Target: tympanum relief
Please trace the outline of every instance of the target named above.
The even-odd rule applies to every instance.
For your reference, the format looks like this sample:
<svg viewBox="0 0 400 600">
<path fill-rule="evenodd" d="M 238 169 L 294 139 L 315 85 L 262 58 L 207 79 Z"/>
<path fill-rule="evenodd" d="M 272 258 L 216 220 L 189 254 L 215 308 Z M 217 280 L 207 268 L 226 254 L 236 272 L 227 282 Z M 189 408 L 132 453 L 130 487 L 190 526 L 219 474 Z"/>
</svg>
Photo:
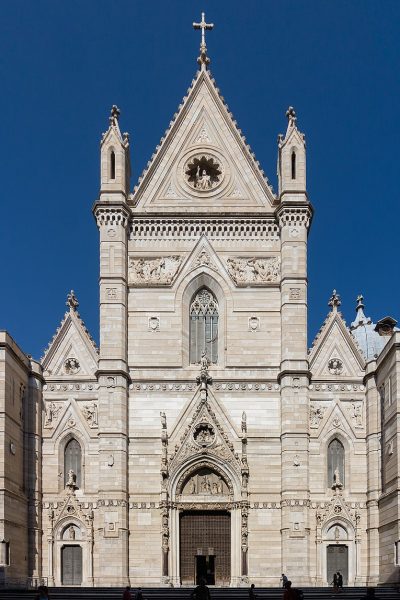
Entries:
<svg viewBox="0 0 400 600">
<path fill-rule="evenodd" d="M 189 478 L 188 479 L 183 487 L 182 494 L 191 496 L 196 495 L 225 495 L 229 493 L 228 487 L 222 477 L 210 469 L 204 468 L 198 471 Z"/>
<path fill-rule="evenodd" d="M 250 284 L 257 285 L 262 285 L 266 283 L 272 283 L 279 280 L 280 272 L 280 258 L 275 256 L 264 258 L 247 258 L 241 257 L 230 258 L 226 261 L 229 274 L 236 285 L 246 285 Z"/>
<path fill-rule="evenodd" d="M 152 259 L 139 258 L 139 259 L 130 258 L 129 263 L 128 276 L 130 284 L 139 286 L 144 285 L 170 285 L 173 281 L 177 273 L 182 261 L 182 257 L 178 256 L 166 256 Z"/>
</svg>

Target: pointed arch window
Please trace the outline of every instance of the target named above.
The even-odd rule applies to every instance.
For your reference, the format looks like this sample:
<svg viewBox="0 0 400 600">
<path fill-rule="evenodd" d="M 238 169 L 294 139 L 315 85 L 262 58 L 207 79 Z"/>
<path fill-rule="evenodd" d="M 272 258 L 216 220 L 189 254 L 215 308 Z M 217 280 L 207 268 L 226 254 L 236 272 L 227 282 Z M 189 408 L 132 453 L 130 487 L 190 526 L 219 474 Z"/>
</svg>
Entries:
<svg viewBox="0 0 400 600">
<path fill-rule="evenodd" d="M 291 156 L 291 177 L 293 180 L 296 179 L 296 154 L 294 150 L 293 149 Z"/>
<path fill-rule="evenodd" d="M 81 476 L 82 452 L 81 447 L 78 441 L 74 438 L 72 438 L 65 447 L 64 454 L 64 487 L 67 483 L 68 479 L 68 473 L 71 469 L 75 473 L 76 477 L 76 483 L 77 487 L 81 487 Z"/>
<path fill-rule="evenodd" d="M 202 288 L 197 292 L 192 301 L 190 307 L 190 364 L 196 364 L 200 363 L 202 353 L 205 349 L 208 359 L 214 364 L 218 362 L 218 322 L 219 316 L 218 307 L 218 303 L 211 291 L 206 288 Z"/>
<path fill-rule="evenodd" d="M 341 483 L 343 487 L 345 484 L 345 450 L 343 444 L 336 438 L 330 442 L 328 449 L 328 467 L 327 471 L 328 481 L 328 487 L 331 487 L 335 483 Z M 339 476 L 339 481 L 337 480 L 337 476 Z"/>
<path fill-rule="evenodd" d="M 111 149 L 110 156 L 110 179 L 115 179 L 116 169 L 115 167 L 116 163 L 115 152 L 112 150 Z"/>
</svg>

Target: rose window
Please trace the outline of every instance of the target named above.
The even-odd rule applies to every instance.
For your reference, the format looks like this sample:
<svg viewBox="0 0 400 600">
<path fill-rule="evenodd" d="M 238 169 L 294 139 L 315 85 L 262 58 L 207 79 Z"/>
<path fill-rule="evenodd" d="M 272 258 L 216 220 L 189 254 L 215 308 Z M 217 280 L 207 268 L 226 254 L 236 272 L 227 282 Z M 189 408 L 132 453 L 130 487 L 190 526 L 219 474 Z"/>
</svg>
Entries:
<svg viewBox="0 0 400 600">
<path fill-rule="evenodd" d="M 202 156 L 193 157 L 187 164 L 185 170 L 186 179 L 190 186 L 199 191 L 206 191 L 211 190 L 217 186 L 221 182 L 223 173 L 222 172 L 222 167 L 216 159 L 212 156 L 200 155 Z"/>
</svg>

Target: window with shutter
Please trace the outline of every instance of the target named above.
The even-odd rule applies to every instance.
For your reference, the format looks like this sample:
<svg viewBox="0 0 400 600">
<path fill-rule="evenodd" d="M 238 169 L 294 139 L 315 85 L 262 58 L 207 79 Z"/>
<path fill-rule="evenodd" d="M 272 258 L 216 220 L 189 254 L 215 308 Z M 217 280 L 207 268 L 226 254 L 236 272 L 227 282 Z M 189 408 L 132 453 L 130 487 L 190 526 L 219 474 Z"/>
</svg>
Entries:
<svg viewBox="0 0 400 600">
<path fill-rule="evenodd" d="M 190 306 L 190 364 L 196 364 L 200 363 L 202 353 L 205 349 L 208 358 L 212 364 L 218 363 L 218 303 L 211 291 L 206 288 L 202 288 L 195 295 Z"/>
</svg>

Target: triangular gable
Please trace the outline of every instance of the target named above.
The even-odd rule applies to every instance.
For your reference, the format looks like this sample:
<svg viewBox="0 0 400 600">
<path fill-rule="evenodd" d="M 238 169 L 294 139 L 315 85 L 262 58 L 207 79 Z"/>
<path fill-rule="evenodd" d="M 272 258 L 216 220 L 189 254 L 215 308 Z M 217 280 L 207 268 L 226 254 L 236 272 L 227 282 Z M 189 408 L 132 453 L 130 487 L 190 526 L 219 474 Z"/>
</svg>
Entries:
<svg viewBox="0 0 400 600">
<path fill-rule="evenodd" d="M 231 439 L 238 438 L 238 434 L 217 400 L 209 390 L 207 401 L 202 400 L 199 389 L 179 416 L 175 426 L 171 433 L 170 440 L 175 449 L 169 461 L 169 470 L 171 474 L 178 470 L 188 459 L 197 455 L 203 457 L 217 457 L 225 463 L 230 463 L 239 474 L 242 466 Z M 203 431 L 205 436 L 209 435 L 209 439 L 202 443 L 201 438 Z M 229 437 L 227 430 L 231 434 Z"/>
<path fill-rule="evenodd" d="M 206 236 L 203 233 L 193 249 L 185 260 L 179 275 L 178 280 L 183 280 L 190 272 L 198 270 L 200 271 L 209 270 L 215 273 L 219 273 L 230 287 L 233 288 L 232 283 L 225 265 L 216 252 Z"/>
<path fill-rule="evenodd" d="M 93 377 L 97 369 L 98 359 L 98 352 L 95 344 L 79 315 L 76 310 L 71 309 L 70 311 L 66 312 L 62 321 L 47 349 L 42 360 L 43 369 L 50 377 L 62 378 L 66 377 L 71 378 Z"/>
<path fill-rule="evenodd" d="M 314 342 L 309 355 L 310 370 L 312 374 L 313 379 L 336 379 L 339 377 L 362 377 L 364 373 L 364 360 L 352 337 L 340 312 L 332 311 L 328 316 Z M 337 358 L 340 362 L 336 363 Z"/>
<path fill-rule="evenodd" d="M 252 211 L 265 213 L 269 208 L 271 213 L 276 198 L 259 165 L 232 117 L 207 70 L 201 70 L 183 102 L 177 115 L 166 134 L 135 189 L 132 199 L 136 206 L 134 210 L 149 212 L 169 212 L 183 209 L 190 212 Z M 207 181 L 203 180 L 203 171 L 212 178 Z"/>
</svg>

